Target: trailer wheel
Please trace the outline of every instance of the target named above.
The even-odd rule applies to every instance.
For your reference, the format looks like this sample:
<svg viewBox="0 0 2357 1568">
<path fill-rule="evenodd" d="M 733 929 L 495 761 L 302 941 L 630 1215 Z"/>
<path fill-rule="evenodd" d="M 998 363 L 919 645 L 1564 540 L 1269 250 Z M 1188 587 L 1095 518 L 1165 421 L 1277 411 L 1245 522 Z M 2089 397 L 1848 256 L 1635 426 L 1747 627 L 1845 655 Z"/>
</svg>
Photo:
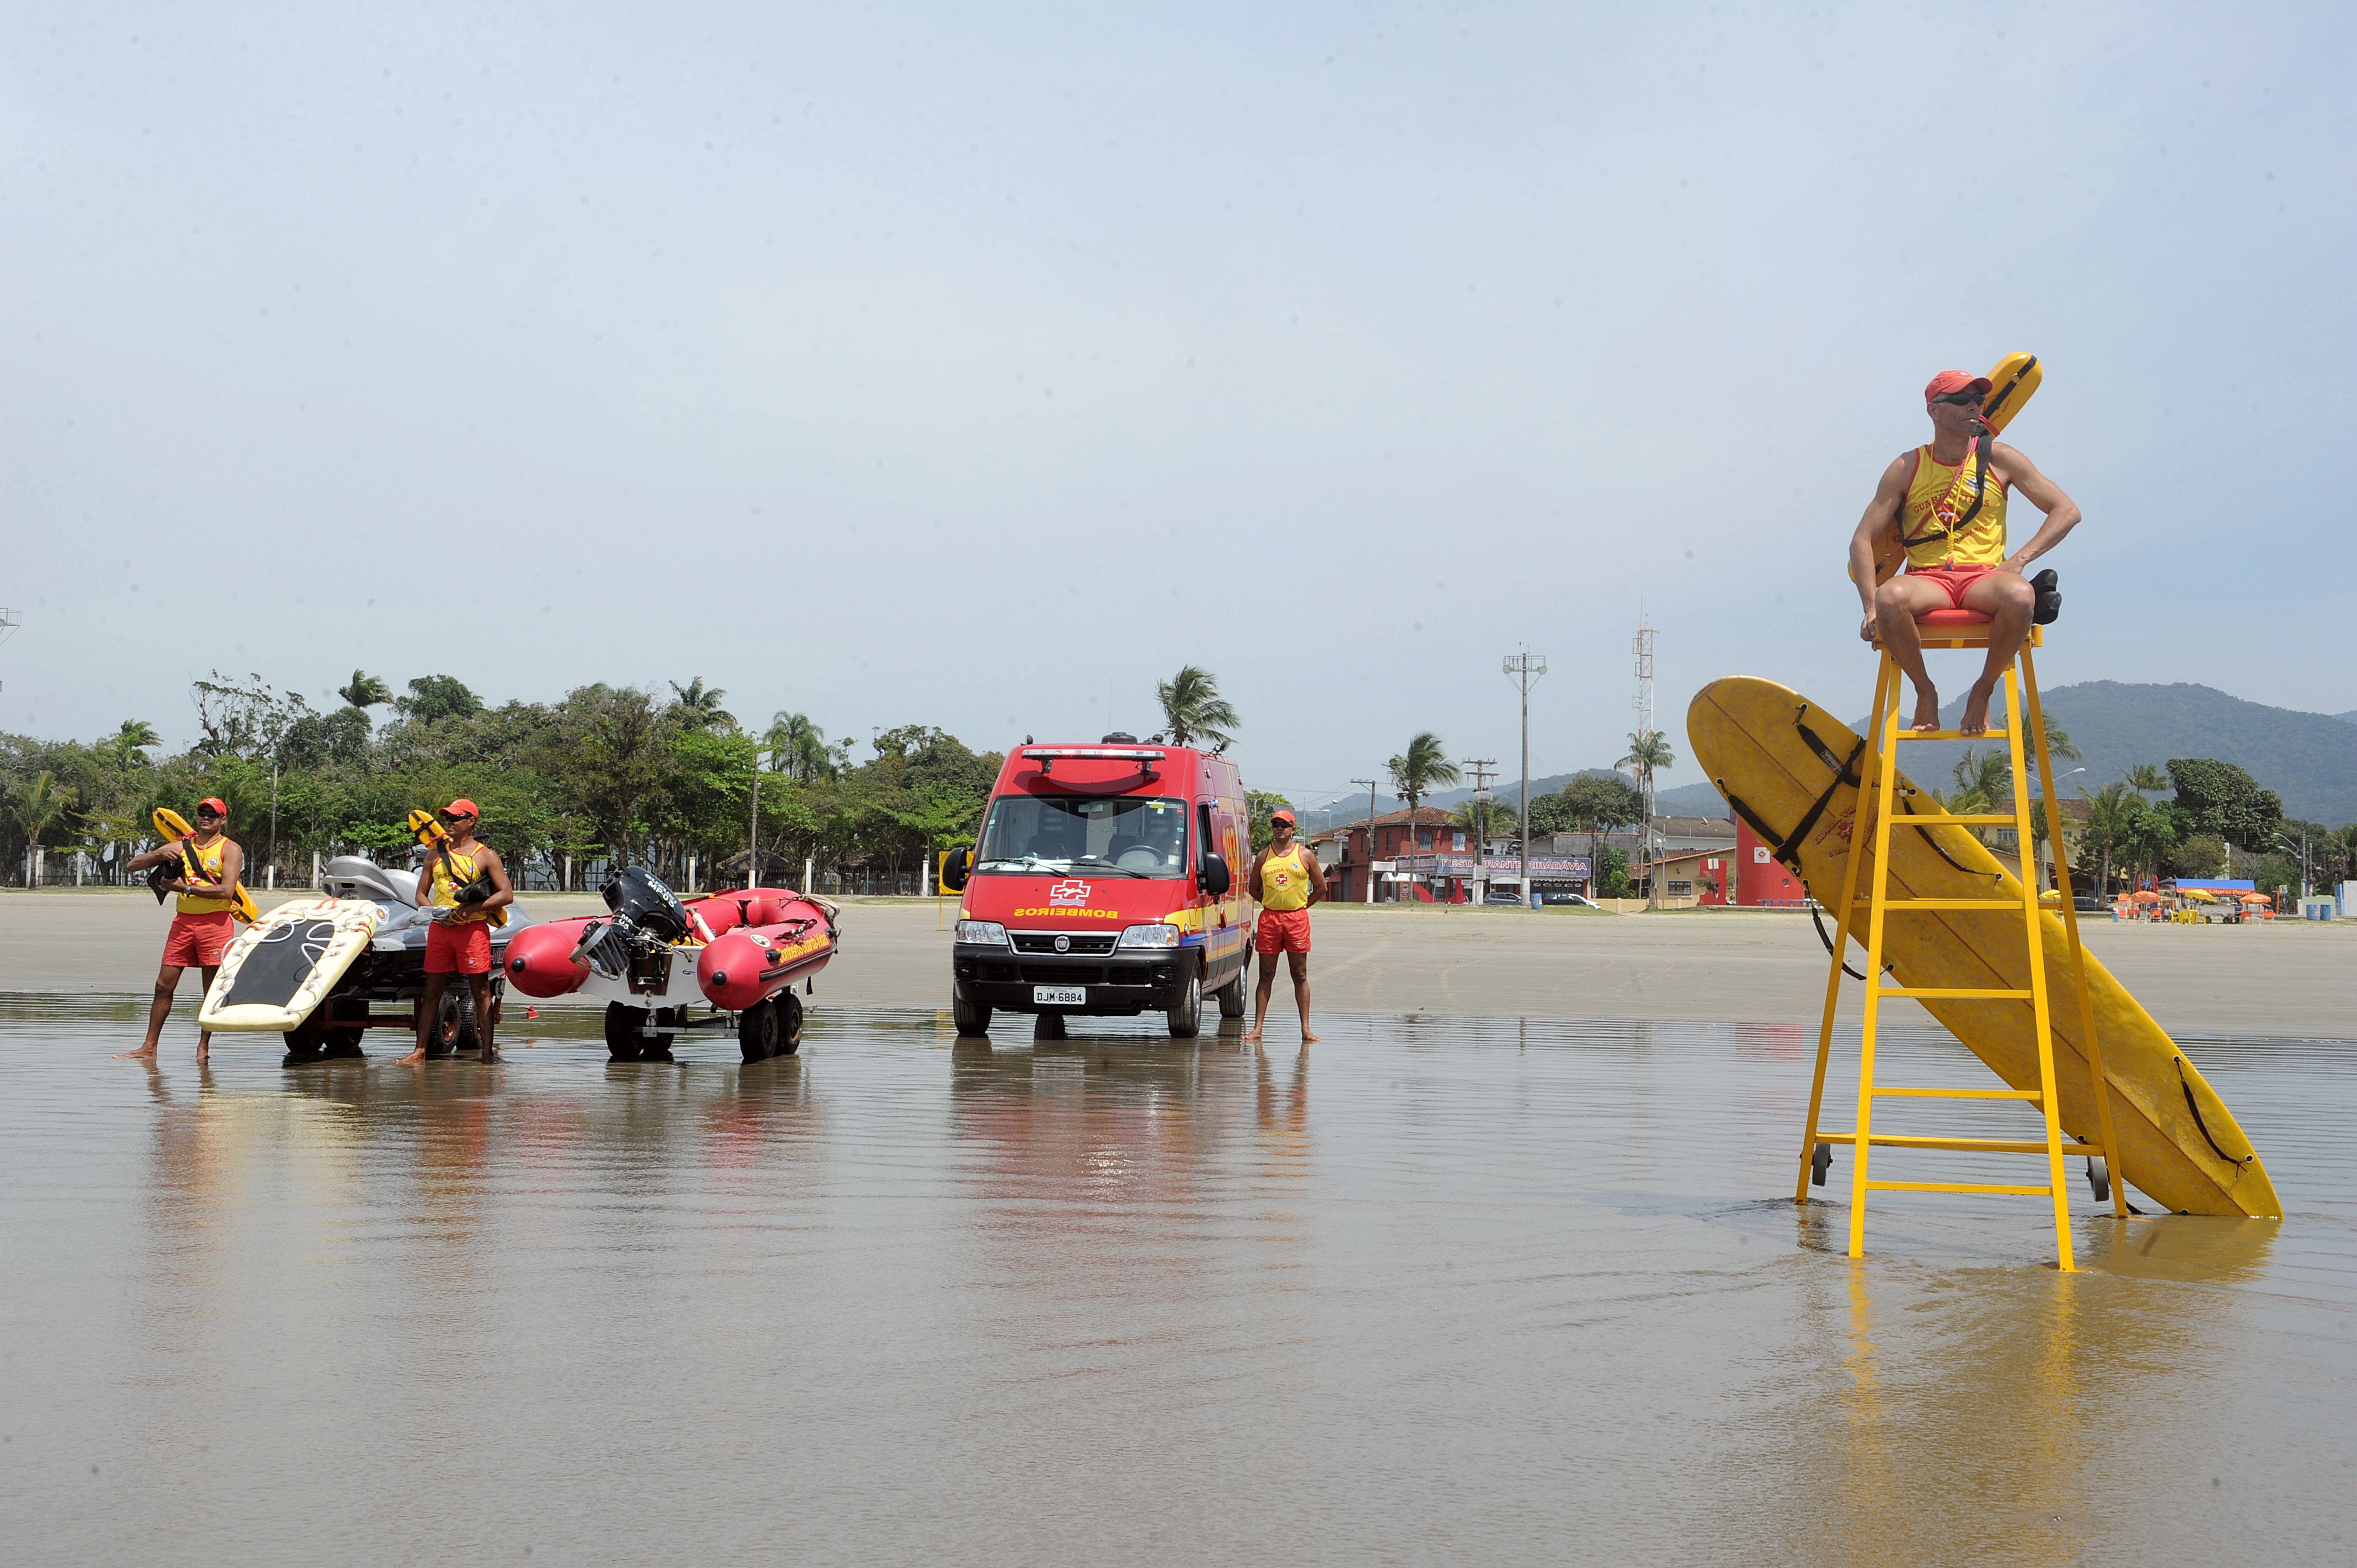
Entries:
<svg viewBox="0 0 2357 1568">
<path fill-rule="evenodd" d="M 742 1060 L 748 1065 L 770 1059 L 779 1052 L 780 1018 L 770 999 L 764 999 L 743 1010 L 737 1015 L 737 1032 Z"/>
<path fill-rule="evenodd" d="M 314 1065 L 326 1059 L 328 1033 L 317 1010 L 284 1034 L 286 1053 L 283 1065 L 289 1068 Z"/>
<path fill-rule="evenodd" d="M 479 1048 L 471 993 L 466 986 L 459 986 L 444 990 L 427 1051 L 428 1058 L 447 1058 L 461 1052 Z"/>
<path fill-rule="evenodd" d="M 606 1010 L 604 1032 L 611 1060 L 635 1063 L 643 1059 L 645 1047 L 651 1043 L 643 1033 L 649 1016 L 646 1010 L 630 1007 L 619 1002 L 609 1002 Z"/>
<path fill-rule="evenodd" d="M 961 987 L 952 986 L 952 1016 L 959 1035 L 963 1036 L 976 1036 L 987 1035 L 993 1009 L 986 1005 L 970 1002 Z"/>
<path fill-rule="evenodd" d="M 798 1052 L 804 1023 L 804 1006 L 799 995 L 789 988 L 772 999 L 779 1024 L 777 1052 L 780 1055 L 792 1056 Z"/>
<path fill-rule="evenodd" d="M 1190 969 L 1178 1000 L 1167 1013 L 1169 1036 L 1175 1039 L 1191 1039 L 1198 1036 L 1200 1025 L 1202 996 L 1200 970 Z"/>
</svg>

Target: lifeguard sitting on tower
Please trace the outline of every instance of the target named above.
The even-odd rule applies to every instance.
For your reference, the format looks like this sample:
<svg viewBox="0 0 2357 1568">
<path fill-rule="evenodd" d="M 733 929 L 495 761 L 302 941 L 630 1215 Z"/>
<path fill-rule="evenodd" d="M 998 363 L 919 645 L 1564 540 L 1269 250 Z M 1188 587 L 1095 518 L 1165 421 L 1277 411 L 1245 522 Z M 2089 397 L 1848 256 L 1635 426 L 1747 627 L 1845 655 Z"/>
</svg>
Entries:
<svg viewBox="0 0 2357 1568">
<path fill-rule="evenodd" d="M 1861 639 L 1885 645 L 1915 687 L 1914 730 L 1939 729 L 1939 696 L 1926 671 L 1917 617 L 1941 610 L 1975 611 L 1990 618 L 1986 662 L 1971 690 L 1957 729 L 1967 736 L 1986 732 L 1991 696 L 2032 623 L 2039 592 L 2024 575 L 2026 564 L 2052 550 L 2082 518 L 2081 509 L 2019 450 L 1995 438 L 2003 423 L 1984 417 L 1992 381 L 1951 369 L 1933 377 L 1924 391 L 1934 439 L 1890 463 L 1850 542 L 1851 570 L 1864 606 Z M 2007 555 L 2006 515 L 2008 490 L 2017 490 L 2045 514 L 2043 525 L 2020 549 Z M 1902 548 L 1906 572 L 1894 575 Z"/>
</svg>

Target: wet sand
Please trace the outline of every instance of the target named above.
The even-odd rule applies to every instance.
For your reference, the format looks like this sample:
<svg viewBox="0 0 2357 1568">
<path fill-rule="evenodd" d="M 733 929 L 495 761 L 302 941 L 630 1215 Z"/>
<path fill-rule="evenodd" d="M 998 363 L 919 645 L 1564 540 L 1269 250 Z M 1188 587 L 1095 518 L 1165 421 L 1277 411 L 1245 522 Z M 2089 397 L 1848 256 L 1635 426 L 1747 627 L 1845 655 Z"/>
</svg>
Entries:
<svg viewBox="0 0 2357 1568">
<path fill-rule="evenodd" d="M 180 1050 L 154 1070 L 105 1058 L 140 1013 L 130 998 L 0 997 L 1 1523 L 14 1563 L 523 1562 L 1125 1563 L 2101 1563 L 2343 1562 L 2357 1529 L 2354 1329 L 2357 1326 L 2357 1046 L 2229 1037 L 2185 1043 L 2264 1153 L 2291 1212 L 2284 1222 L 2102 1219 L 2074 1181 L 2081 1274 L 2058 1275 L 2039 1202 L 1905 1195 L 1877 1205 L 1862 1264 L 1842 1257 L 1846 1208 L 1788 1200 L 1813 1037 L 1804 1026 L 1537 1018 L 1338 1016 L 1315 1051 L 1168 1041 L 1147 1025 L 1077 1025 L 1069 1042 L 957 1042 L 931 1008 L 817 1008 L 801 1057 L 743 1067 L 726 1039 L 700 1040 L 670 1064 L 609 1064 L 586 1014 L 555 1014 L 511 1038 L 512 1062 L 399 1069 L 382 1058 L 285 1071 L 274 1053 L 222 1047 L 203 1073 Z M 1973 1081 L 1978 1067 L 1937 1031 L 1899 1028 L 1883 1048 L 1911 1082 Z"/>
<path fill-rule="evenodd" d="M 1316 914 L 1312 996 L 1320 1010 L 1346 1013 L 1656 1017 L 1814 1025 L 1822 1004 L 1827 960 L 1805 915 L 1759 911 L 1705 911 L 1622 915 L 1323 906 Z M 2105 919 L 2084 925 L 2089 947 L 2171 1032 L 2326 1036 L 2357 1036 L 2357 922 L 2202 927 L 2119 925 Z M 168 918 L 144 891 L 0 893 L 0 991 L 142 993 L 149 987 Z M 932 902 L 877 900 L 844 906 L 842 953 L 820 980 L 814 1008 L 848 1004 L 946 1005 L 950 911 Z M 603 908 L 594 897 L 528 899 L 537 918 L 562 918 Z M 1893 1011 L 1929 1022 L 1912 1002 L 1898 1002 Z"/>
</svg>

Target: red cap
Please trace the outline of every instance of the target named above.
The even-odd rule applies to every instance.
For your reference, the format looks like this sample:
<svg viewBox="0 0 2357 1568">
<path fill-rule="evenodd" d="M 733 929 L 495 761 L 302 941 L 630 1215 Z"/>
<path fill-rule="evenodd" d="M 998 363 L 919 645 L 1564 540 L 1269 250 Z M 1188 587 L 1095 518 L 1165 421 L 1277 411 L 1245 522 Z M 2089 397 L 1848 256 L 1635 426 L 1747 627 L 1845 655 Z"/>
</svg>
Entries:
<svg viewBox="0 0 2357 1568">
<path fill-rule="evenodd" d="M 1976 390 L 1984 395 L 1992 388 L 1988 378 L 1973 376 L 1959 370 L 1946 370 L 1936 374 L 1926 386 L 1924 395 L 1927 404 L 1938 398 L 1966 390 Z"/>
<path fill-rule="evenodd" d="M 471 800 L 460 798 L 453 800 L 444 810 L 444 814 L 453 817 L 464 817 L 479 820 L 480 814 L 479 809 Z"/>
<path fill-rule="evenodd" d="M 1289 810 L 1281 808 L 1272 812 L 1271 819 L 1272 822 L 1282 822 L 1289 824 L 1295 823 L 1296 820 L 1294 813 Z"/>
<path fill-rule="evenodd" d="M 225 801 L 218 797 L 209 797 L 199 801 L 196 809 L 200 812 L 209 810 L 225 819 L 229 813 Z"/>
</svg>

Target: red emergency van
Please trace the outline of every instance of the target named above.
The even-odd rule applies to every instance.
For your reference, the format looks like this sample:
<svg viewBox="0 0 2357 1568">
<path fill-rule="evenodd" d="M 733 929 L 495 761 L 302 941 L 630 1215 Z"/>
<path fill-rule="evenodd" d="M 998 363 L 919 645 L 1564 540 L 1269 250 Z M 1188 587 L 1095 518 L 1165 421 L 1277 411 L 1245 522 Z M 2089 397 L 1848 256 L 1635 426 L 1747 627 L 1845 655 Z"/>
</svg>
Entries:
<svg viewBox="0 0 2357 1568">
<path fill-rule="evenodd" d="M 1244 1013 L 1252 918 L 1237 867 L 1249 850 L 1248 809 L 1237 766 L 1216 752 L 1136 741 L 1118 733 L 1094 745 L 1025 745 L 1010 752 L 993 793 L 978 844 L 952 853 L 943 865 L 942 885 L 963 896 L 952 955 L 953 1012 L 961 1035 L 982 1035 L 997 1010 L 1052 1017 L 1165 1013 L 1172 1038 L 1197 1036 L 1205 994 L 1215 996 L 1223 1017 Z"/>
</svg>

